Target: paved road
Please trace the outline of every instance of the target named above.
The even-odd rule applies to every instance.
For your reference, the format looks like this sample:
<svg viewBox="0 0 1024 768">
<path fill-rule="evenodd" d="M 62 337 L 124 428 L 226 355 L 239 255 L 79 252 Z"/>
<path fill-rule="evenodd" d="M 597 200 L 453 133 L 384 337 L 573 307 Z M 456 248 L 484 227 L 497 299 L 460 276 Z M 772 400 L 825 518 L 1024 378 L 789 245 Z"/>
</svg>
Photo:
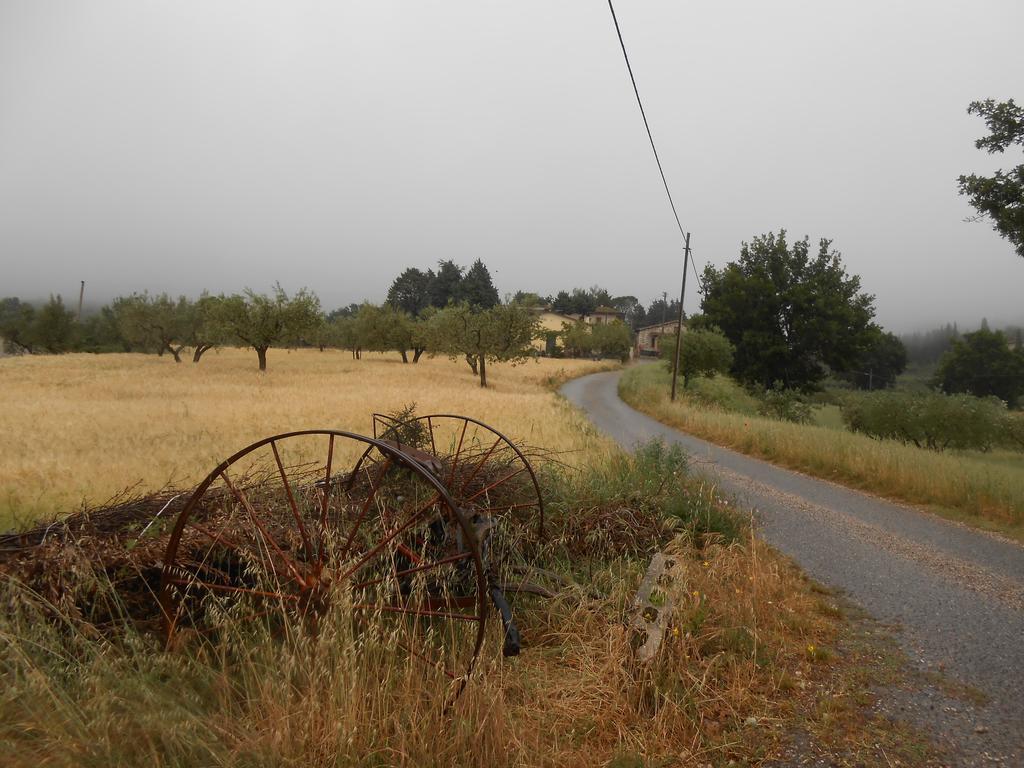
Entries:
<svg viewBox="0 0 1024 768">
<path fill-rule="evenodd" d="M 685 447 L 696 465 L 717 479 L 722 490 L 755 510 L 762 538 L 797 561 L 813 579 L 843 591 L 878 620 L 900 625 L 899 639 L 908 655 L 921 666 L 945 670 L 948 676 L 982 691 L 990 700 L 981 708 L 945 702 L 933 713 L 917 711 L 917 718 L 931 721 L 960 753 L 958 764 L 1024 766 L 1024 547 L 948 522 L 934 516 L 750 458 L 672 429 L 628 407 L 617 395 L 618 372 L 610 372 L 572 380 L 561 389 L 566 398 L 584 410 L 596 426 L 627 448 L 656 436 Z"/>
</svg>

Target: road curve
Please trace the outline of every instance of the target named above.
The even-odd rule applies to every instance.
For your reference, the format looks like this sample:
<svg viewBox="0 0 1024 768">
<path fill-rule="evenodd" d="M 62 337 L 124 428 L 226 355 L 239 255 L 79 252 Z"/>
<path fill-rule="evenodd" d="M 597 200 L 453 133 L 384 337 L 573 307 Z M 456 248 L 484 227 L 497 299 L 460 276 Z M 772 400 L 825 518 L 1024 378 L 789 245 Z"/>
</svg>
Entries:
<svg viewBox="0 0 1024 768">
<path fill-rule="evenodd" d="M 989 699 L 983 707 L 944 708 L 943 713 L 923 714 L 941 728 L 964 764 L 1024 766 L 1024 549 L 1014 543 L 943 520 L 927 513 L 769 464 L 707 442 L 664 425 L 629 407 L 617 395 L 619 372 L 607 372 L 572 380 L 563 386 L 561 394 L 584 411 L 595 425 L 627 449 L 654 437 L 683 446 L 696 466 L 715 479 L 722 491 L 754 510 L 760 535 L 769 543 L 798 562 L 813 579 L 843 592 L 881 622 L 899 624 L 899 641 L 914 662 L 928 669 L 944 669 L 947 675 L 984 693 Z"/>
</svg>

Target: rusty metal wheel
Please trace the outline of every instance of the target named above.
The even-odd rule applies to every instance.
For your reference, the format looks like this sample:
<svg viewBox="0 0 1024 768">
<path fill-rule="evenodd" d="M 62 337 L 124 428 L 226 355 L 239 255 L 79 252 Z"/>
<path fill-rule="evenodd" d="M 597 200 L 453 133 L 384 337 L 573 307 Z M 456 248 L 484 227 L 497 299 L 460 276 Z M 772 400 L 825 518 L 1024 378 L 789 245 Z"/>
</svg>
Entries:
<svg viewBox="0 0 1024 768">
<path fill-rule="evenodd" d="M 184 628 L 203 632 L 224 616 L 289 621 L 316 621 L 332 608 L 350 612 L 354 625 L 385 627 L 378 635 L 393 643 L 392 649 L 439 671 L 460 690 L 480 651 L 485 633 L 488 587 L 474 530 L 439 480 L 396 447 L 374 439 L 342 431 L 314 430 L 281 434 L 253 443 L 221 463 L 197 488 L 176 521 L 165 556 L 159 599 L 169 640 Z"/>
<path fill-rule="evenodd" d="M 550 591 L 540 589 L 529 580 L 542 553 L 544 541 L 544 507 L 540 486 L 535 471 L 523 451 L 507 437 L 489 425 L 467 416 L 451 414 L 433 414 L 403 418 L 374 414 L 374 435 L 415 459 L 443 483 L 475 532 L 492 597 L 505 629 L 504 655 L 519 654 L 520 640 L 515 611 L 505 597 L 527 593 L 551 595 Z"/>
<path fill-rule="evenodd" d="M 522 540 L 535 544 L 544 541 L 544 508 L 540 485 L 533 467 L 521 449 L 511 440 L 493 427 L 471 417 L 452 414 L 432 414 L 401 420 L 383 414 L 373 414 L 374 437 L 405 451 L 421 461 L 442 482 L 467 518 L 478 516 L 501 518 L 504 525 L 521 529 L 516 533 Z"/>
</svg>

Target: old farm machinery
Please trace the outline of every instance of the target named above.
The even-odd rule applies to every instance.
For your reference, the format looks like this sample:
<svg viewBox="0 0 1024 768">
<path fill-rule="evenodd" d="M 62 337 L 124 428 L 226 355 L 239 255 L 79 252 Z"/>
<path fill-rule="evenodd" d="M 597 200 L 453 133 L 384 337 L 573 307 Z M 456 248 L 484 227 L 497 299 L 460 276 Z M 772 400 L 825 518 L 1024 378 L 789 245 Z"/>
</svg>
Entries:
<svg viewBox="0 0 1024 768">
<path fill-rule="evenodd" d="M 523 451 L 496 429 L 469 417 L 449 414 L 377 416 L 373 416 L 373 437 L 335 430 L 306 430 L 275 435 L 249 445 L 218 465 L 197 487 L 179 513 L 170 532 L 160 580 L 159 599 L 163 625 L 170 642 L 181 632 L 204 632 L 221 613 L 281 622 L 290 617 L 314 625 L 330 606 L 343 607 L 357 624 L 384 626 L 399 653 L 442 672 L 459 690 L 474 666 L 484 642 L 492 604 L 501 619 L 503 653 L 508 657 L 520 652 L 520 638 L 507 597 L 522 592 L 550 595 L 546 588 L 530 581 L 531 565 L 544 540 L 544 506 L 535 472 Z"/>
</svg>

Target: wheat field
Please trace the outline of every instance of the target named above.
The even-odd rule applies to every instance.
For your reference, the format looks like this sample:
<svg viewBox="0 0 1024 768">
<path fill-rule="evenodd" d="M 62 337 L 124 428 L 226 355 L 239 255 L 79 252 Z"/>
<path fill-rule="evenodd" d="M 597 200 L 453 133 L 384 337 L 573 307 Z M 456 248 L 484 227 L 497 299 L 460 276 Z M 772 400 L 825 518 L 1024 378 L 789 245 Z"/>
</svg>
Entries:
<svg viewBox="0 0 1024 768">
<path fill-rule="evenodd" d="M 136 354 L 74 355 L 0 358 L 0 389 L 5 395 L 0 413 L 0 530 L 103 502 L 128 489 L 137 492 L 192 485 L 231 453 L 258 439 L 285 431 L 325 428 L 372 434 L 371 413 L 389 413 L 414 402 L 419 413 L 441 412 L 466 414 L 490 423 L 516 441 L 564 453 L 567 460 L 604 443 L 581 418 L 551 390 L 558 381 L 615 364 L 585 361 L 542 359 L 517 366 L 489 365 L 489 387 L 482 390 L 466 364 L 438 357 L 404 365 L 396 354 L 367 354 L 355 361 L 347 351 L 272 350 L 267 373 L 258 373 L 252 351 L 227 349 L 206 354 L 199 364 L 173 362 L 170 358 Z"/>
</svg>

